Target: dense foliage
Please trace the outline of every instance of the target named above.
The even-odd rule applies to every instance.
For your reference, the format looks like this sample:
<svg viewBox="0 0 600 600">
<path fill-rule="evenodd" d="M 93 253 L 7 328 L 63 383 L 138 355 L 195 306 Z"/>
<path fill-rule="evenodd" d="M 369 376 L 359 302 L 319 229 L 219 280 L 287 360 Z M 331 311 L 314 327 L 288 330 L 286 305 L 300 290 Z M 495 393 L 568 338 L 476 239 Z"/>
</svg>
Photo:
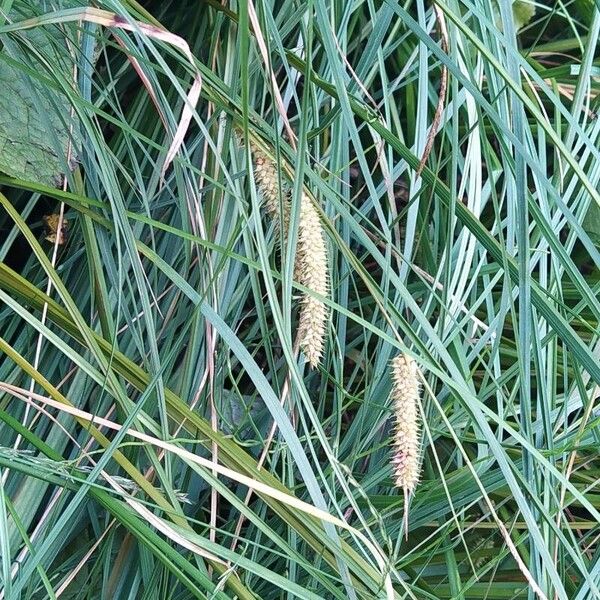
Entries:
<svg viewBox="0 0 600 600">
<path fill-rule="evenodd" d="M 600 11 L 592 1 L 456 0 L 257 1 L 7 0 L 0 2 L 0 587 L 3 600 L 64 599 L 305 598 L 530 599 L 586 600 L 600 597 L 599 387 L 600 383 L 600 165 L 598 104 Z M 398 355 L 418 381 L 396 383 L 389 365 Z M 402 455 L 420 443 L 419 483 Z"/>
</svg>

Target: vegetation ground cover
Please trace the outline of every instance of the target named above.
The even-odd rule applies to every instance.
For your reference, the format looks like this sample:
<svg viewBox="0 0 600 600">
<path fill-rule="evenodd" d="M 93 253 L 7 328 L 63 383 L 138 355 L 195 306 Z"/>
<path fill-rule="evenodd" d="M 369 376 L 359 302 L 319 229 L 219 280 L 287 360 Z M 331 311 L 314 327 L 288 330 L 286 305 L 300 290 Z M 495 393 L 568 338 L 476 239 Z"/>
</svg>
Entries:
<svg viewBox="0 0 600 600">
<path fill-rule="evenodd" d="M 599 391 L 600 167 L 598 103 L 600 10 L 589 0 L 534 2 L 500 0 L 270 1 L 1 0 L 0 13 L 0 598 L 7 599 L 352 598 L 587 600 L 600 597 Z M 418 463 L 418 477 L 403 477 L 401 469 Z M 418 442 L 418 462 L 404 460 Z"/>
</svg>

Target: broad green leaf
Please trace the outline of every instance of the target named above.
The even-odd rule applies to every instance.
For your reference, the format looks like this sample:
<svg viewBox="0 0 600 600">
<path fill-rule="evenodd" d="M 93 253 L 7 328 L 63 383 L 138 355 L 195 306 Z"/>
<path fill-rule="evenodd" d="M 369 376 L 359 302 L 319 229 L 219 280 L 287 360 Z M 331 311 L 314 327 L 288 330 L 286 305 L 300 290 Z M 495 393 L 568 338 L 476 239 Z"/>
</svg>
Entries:
<svg viewBox="0 0 600 600">
<path fill-rule="evenodd" d="M 68 87 L 74 85 L 71 54 L 78 52 L 77 28 L 38 27 L 16 35 L 4 34 L 0 36 L 2 47 L 0 54 L 0 171 L 14 177 L 55 186 L 60 186 L 63 177 L 74 165 L 80 150 L 79 123 L 68 97 Z M 18 4 L 8 17 L 16 21 L 33 16 L 34 12 L 23 3 Z M 62 4 L 71 6 L 76 2 L 63 0 Z M 53 3 L 44 2 L 49 10 Z"/>
</svg>

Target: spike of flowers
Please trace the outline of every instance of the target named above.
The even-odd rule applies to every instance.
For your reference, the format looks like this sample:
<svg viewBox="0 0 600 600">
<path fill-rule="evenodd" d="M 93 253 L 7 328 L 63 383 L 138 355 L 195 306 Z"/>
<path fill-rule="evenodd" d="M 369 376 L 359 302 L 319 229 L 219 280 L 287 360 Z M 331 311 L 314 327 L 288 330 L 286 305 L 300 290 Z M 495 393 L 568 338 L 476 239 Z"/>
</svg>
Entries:
<svg viewBox="0 0 600 600">
<path fill-rule="evenodd" d="M 296 277 L 299 282 L 311 290 L 324 297 L 328 296 L 328 268 L 327 253 L 324 235 L 318 212 L 307 195 L 303 193 L 300 209 L 296 263 Z M 325 304 L 319 299 L 310 294 L 305 294 L 302 301 L 298 333 L 301 347 L 311 367 L 314 368 L 318 366 L 322 357 L 328 312 Z"/>
<path fill-rule="evenodd" d="M 249 142 L 250 148 L 253 158 L 254 175 L 257 186 L 261 192 L 264 199 L 265 208 L 271 217 L 278 222 L 280 218 L 280 180 L 277 165 L 270 158 L 265 155 L 255 143 Z M 283 199 L 283 220 L 284 228 L 287 224 L 289 211 L 289 201 L 284 190 L 282 190 L 281 195 Z"/>
<path fill-rule="evenodd" d="M 318 212 L 307 195 L 302 193 L 298 230 L 298 241 L 294 274 L 297 281 L 309 289 L 322 296 L 328 296 L 328 274 L 327 253 L 324 235 Z M 298 333 L 299 344 L 312 368 L 318 367 L 322 356 L 328 312 L 324 302 L 308 293 L 302 296 Z M 253 158 L 254 174 L 256 183 L 263 196 L 266 210 L 273 219 L 280 220 L 280 181 L 277 166 L 255 143 L 250 142 L 250 147 Z M 283 212 L 283 232 L 285 236 L 289 219 L 289 202 L 287 193 L 282 193 L 284 201 Z"/>
<path fill-rule="evenodd" d="M 418 368 L 414 360 L 409 356 L 402 354 L 392 360 L 392 376 L 393 380 L 392 393 L 393 407 L 395 415 L 395 426 L 392 461 L 395 484 L 403 490 L 406 499 L 412 494 L 419 480 L 420 443 L 419 420 L 419 400 L 420 386 L 418 378 Z"/>
</svg>

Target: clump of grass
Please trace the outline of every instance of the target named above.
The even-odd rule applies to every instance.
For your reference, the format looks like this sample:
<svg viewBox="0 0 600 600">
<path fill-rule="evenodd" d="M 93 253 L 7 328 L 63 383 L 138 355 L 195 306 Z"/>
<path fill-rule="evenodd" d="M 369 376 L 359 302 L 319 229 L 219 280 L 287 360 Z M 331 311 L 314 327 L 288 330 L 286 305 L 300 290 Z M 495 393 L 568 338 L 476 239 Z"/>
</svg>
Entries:
<svg viewBox="0 0 600 600">
<path fill-rule="evenodd" d="M 594 401 L 600 381 L 597 230 L 600 181 L 596 70 L 599 15 L 588 1 L 537 3 L 527 0 L 436 4 L 356 2 L 344 13 L 324 3 L 180 3 L 170 11 L 160 1 L 96 2 L 92 11 L 71 0 L 10 3 L 0 35 L 5 81 L 0 98 L 18 126 L 17 138 L 0 128 L 4 154 L 0 212 L 0 440 L 10 451 L 0 449 L 0 597 L 17 598 L 93 596 L 96 589 L 117 600 L 168 589 L 173 597 L 273 598 L 285 595 L 364 600 L 401 597 L 600 598 L 594 560 L 600 537 L 600 515 L 590 476 L 600 468 L 592 449 L 598 435 Z M 229 159 L 229 124 L 252 128 L 243 138 L 264 218 L 276 239 L 269 257 L 263 235 L 238 200 L 239 161 Z M 292 341 L 270 271 L 281 240 L 293 240 L 294 329 Z M 280 128 L 297 131 L 298 147 L 312 151 L 293 195 L 286 146 L 274 153 Z M 381 428 L 381 373 L 393 374 L 397 428 Z M 394 337 L 427 353 L 427 383 L 407 356 L 390 361 Z M 69 405 L 121 428 L 106 438 Z M 192 440 L 197 458 L 213 456 L 230 474 L 199 466 L 188 451 Z M 298 355 L 321 376 L 298 378 L 294 362 Z M 68 208 L 70 233 L 44 214 Z M 62 191 L 46 178 L 47 166 L 67 173 Z M 410 541 L 404 543 L 408 514 L 396 519 L 398 504 L 410 505 Z M 133 423 L 153 441 L 130 440 Z M 24 176 L 13 173 L 25 156 Z"/>
</svg>

